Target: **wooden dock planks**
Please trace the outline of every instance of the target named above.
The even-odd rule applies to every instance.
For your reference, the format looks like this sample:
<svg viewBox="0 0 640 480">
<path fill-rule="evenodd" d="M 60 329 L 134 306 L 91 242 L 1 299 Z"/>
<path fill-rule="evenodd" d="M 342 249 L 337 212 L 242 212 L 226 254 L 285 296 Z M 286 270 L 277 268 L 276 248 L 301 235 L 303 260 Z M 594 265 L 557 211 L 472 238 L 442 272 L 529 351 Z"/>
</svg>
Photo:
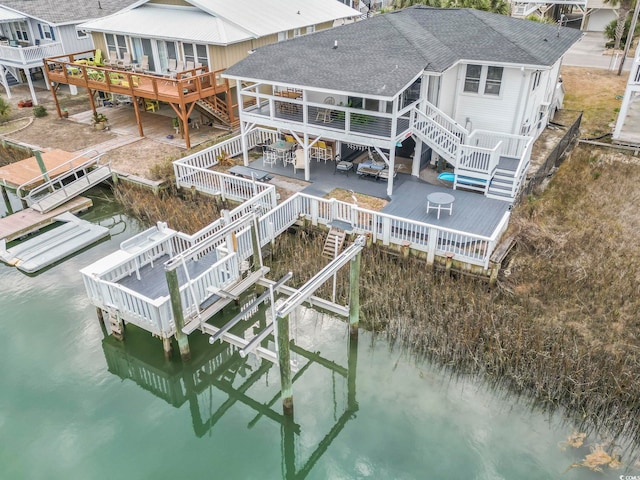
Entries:
<svg viewBox="0 0 640 480">
<path fill-rule="evenodd" d="M 18 161 L 0 168 L 0 184 L 13 190 L 17 189 L 19 186 L 41 175 L 41 171 L 35 157 L 31 157 L 24 160 Z M 77 154 L 56 149 L 44 152 L 42 152 L 41 156 L 48 172 L 76 157 Z M 52 178 L 65 173 L 72 167 L 70 165 L 65 168 L 59 168 L 51 176 Z M 87 160 L 78 159 L 78 164 Z M 43 182 L 34 182 L 34 186 Z"/>
<path fill-rule="evenodd" d="M 47 213 L 43 214 L 37 212 L 30 208 L 17 212 L 9 216 L 0 219 L 0 240 L 4 240 L 8 242 L 38 230 L 55 222 L 55 217 L 66 212 L 76 213 L 87 209 L 92 206 L 92 200 L 85 197 L 77 197 L 65 204 Z"/>
</svg>

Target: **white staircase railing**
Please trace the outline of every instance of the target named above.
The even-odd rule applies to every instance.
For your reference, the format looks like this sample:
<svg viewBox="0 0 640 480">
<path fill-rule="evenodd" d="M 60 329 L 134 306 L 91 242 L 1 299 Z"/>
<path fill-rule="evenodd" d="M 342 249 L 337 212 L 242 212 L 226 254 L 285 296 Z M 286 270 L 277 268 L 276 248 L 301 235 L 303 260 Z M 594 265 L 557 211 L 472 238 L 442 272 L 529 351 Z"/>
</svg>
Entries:
<svg viewBox="0 0 640 480">
<path fill-rule="evenodd" d="M 458 156 L 459 146 L 465 142 L 469 132 L 444 113 L 431 104 L 427 103 L 425 112 L 414 109 L 411 117 L 414 133 L 418 136 L 434 150 L 452 164 L 455 165 Z"/>
</svg>

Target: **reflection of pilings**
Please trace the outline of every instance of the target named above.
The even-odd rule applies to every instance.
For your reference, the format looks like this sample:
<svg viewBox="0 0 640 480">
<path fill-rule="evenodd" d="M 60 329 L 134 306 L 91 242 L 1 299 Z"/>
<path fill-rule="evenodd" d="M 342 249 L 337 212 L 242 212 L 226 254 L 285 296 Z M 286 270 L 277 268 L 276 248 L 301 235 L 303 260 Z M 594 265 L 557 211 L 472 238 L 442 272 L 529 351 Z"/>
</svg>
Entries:
<svg viewBox="0 0 640 480">
<path fill-rule="evenodd" d="M 293 376 L 292 383 L 293 383 L 315 362 L 309 361 Z M 263 415 L 259 413 L 248 423 L 248 427 L 251 428 L 255 425 L 260 418 Z M 277 393 L 266 405 L 270 407 L 273 406 L 280 397 L 280 393 Z"/>
<path fill-rule="evenodd" d="M 321 441 L 300 470 L 292 473 L 287 469 L 285 479 L 305 479 L 315 465 L 344 427 L 349 420 L 355 415 L 359 408 L 356 399 L 356 382 L 358 337 L 349 336 L 348 353 L 348 383 L 347 408 L 343 413 L 329 432 Z M 288 467 L 292 460 L 285 459 L 284 464 Z M 284 442 L 285 454 L 290 454 L 286 448 L 288 443 Z M 291 434 L 287 434 L 284 439 L 288 439 Z M 292 456 L 295 462 L 295 451 Z"/>
<path fill-rule="evenodd" d="M 284 420 L 281 426 L 281 436 L 282 442 L 281 446 L 282 462 L 282 478 L 287 480 L 296 478 L 296 466 L 295 461 L 296 457 L 295 446 L 295 436 L 292 426 L 295 425 L 293 421 L 293 416 L 287 416 Z"/>
<path fill-rule="evenodd" d="M 328 369 L 333 371 L 346 378 L 348 374 L 348 372 L 346 368 L 336 363 L 321 356 L 316 352 L 311 352 L 304 349 L 292 343 L 290 349 L 295 353 L 296 353 L 307 359 L 316 363 Z"/>
<path fill-rule="evenodd" d="M 213 379 L 211 384 L 225 393 L 230 397 L 229 401 L 239 401 L 243 403 L 271 419 L 281 424 L 285 420 L 285 416 L 276 412 L 264 404 L 257 401 L 247 396 L 241 391 L 242 387 L 239 389 L 234 389 L 233 386 L 223 381 L 217 379 Z M 223 406 L 225 406 L 224 410 L 219 416 L 217 411 L 213 418 L 217 421 L 220 417 L 231 405 L 226 406 L 227 401 Z M 264 362 L 264 370 L 261 374 L 267 371 L 271 366 L 271 364 Z M 300 426 L 295 424 L 295 431 L 299 434 L 300 430 Z M 218 411 L 223 410 L 221 406 Z M 247 389 L 252 385 L 247 385 Z M 260 368 L 263 368 L 262 364 Z M 256 371 L 257 373 L 260 369 Z"/>
</svg>

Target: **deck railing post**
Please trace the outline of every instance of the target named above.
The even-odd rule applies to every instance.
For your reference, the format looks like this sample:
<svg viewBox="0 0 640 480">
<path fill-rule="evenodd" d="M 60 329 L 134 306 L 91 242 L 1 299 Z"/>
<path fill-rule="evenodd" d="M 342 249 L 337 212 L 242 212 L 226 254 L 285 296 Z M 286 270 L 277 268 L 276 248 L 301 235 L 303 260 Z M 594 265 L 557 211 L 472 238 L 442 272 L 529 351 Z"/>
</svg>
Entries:
<svg viewBox="0 0 640 480">
<path fill-rule="evenodd" d="M 428 242 L 427 249 L 428 247 L 427 258 L 427 264 L 433 264 L 435 260 L 435 256 L 437 245 L 438 231 L 436 228 L 430 227 L 428 231 Z"/>
<path fill-rule="evenodd" d="M 175 336 L 178 343 L 181 356 L 183 360 L 189 360 L 191 357 L 190 349 L 187 335 L 182 330 L 184 326 L 184 320 L 180 290 L 176 269 L 167 269 L 165 273 L 171 301 L 171 305 L 174 318 L 174 322 L 176 330 Z"/>
</svg>

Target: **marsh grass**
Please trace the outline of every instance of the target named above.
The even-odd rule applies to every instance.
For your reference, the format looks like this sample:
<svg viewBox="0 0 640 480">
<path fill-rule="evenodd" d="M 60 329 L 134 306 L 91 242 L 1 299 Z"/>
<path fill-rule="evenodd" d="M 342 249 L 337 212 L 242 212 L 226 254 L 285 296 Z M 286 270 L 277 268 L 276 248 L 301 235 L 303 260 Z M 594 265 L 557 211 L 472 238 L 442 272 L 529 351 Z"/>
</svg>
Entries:
<svg viewBox="0 0 640 480">
<path fill-rule="evenodd" d="M 432 269 L 419 259 L 392 256 L 375 246 L 363 250 L 361 277 L 361 326 L 386 336 L 392 344 L 408 348 L 418 356 L 464 374 L 480 375 L 491 385 L 524 396 L 546 410 L 561 409 L 586 432 L 597 432 L 614 438 L 624 434 L 640 444 L 640 273 L 640 209 L 640 166 L 604 162 L 602 152 L 578 148 L 560 169 L 542 198 L 531 198 L 513 212 L 512 230 L 517 236 L 517 246 L 506 273 L 492 290 L 486 282 Z M 272 273 L 275 279 L 290 269 L 294 272 L 293 285 L 301 285 L 329 261 L 320 256 L 325 235 L 303 232 L 278 238 L 273 250 Z M 343 268 L 339 277 L 339 302 L 348 302 L 348 268 Z M 329 282 L 325 286 L 324 294 L 331 291 Z"/>
</svg>

